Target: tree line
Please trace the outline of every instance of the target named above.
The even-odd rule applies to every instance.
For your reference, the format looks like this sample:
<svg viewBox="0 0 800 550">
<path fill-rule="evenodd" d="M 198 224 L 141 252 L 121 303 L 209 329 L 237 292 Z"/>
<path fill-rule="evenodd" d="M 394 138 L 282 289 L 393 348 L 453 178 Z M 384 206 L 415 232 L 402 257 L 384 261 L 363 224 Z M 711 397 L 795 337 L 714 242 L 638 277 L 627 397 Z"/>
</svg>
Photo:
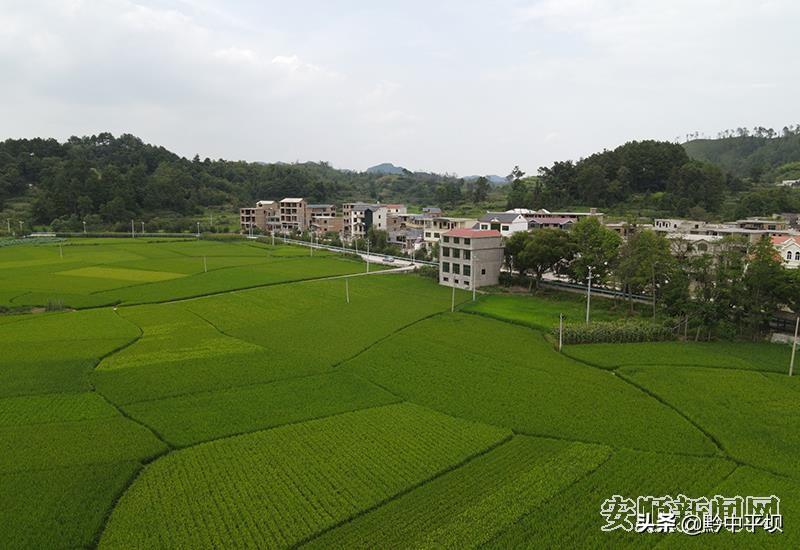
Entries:
<svg viewBox="0 0 800 550">
<path fill-rule="evenodd" d="M 91 226 L 124 230 L 133 218 L 147 221 L 196 215 L 211 207 L 234 209 L 251 204 L 257 200 L 275 200 L 290 196 L 302 196 L 313 202 L 337 203 L 354 200 L 452 205 L 486 199 L 488 184 L 485 178 L 467 183 L 455 176 L 407 171 L 401 174 L 377 174 L 335 169 L 325 162 L 311 162 L 290 164 L 201 159 L 198 155 L 191 159 L 183 158 L 162 147 L 144 143 L 140 138 L 127 134 L 116 137 L 108 132 L 95 135 L 69 138 L 64 144 L 54 139 L 10 139 L 0 143 L 0 210 L 8 200 L 21 197 L 30 202 L 32 223 L 63 229 L 79 230 L 85 220 Z"/>
<path fill-rule="evenodd" d="M 515 233 L 506 242 L 506 264 L 513 272 L 529 278 L 531 287 L 538 285 L 547 273 L 567 276 L 573 282 L 586 284 L 591 269 L 593 285 L 604 285 L 621 290 L 633 308 L 633 296 L 648 295 L 652 297 L 653 311 L 684 321 L 696 337 L 759 337 L 767 331 L 771 317 L 785 310 L 800 314 L 800 271 L 785 269 L 768 236 L 755 243 L 735 237 L 727 237 L 719 241 L 716 252 L 695 250 L 691 243 L 667 238 L 649 229 L 635 230 L 626 241 L 591 216 L 578 221 L 569 232 L 553 229 Z"/>
</svg>

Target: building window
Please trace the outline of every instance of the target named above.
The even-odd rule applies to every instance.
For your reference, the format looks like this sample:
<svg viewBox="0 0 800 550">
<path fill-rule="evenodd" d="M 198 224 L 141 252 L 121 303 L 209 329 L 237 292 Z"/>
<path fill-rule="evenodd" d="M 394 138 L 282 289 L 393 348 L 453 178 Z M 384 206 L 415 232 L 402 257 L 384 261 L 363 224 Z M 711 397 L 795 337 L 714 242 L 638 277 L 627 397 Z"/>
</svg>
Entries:
<svg viewBox="0 0 800 550">
<path fill-rule="evenodd" d="M 800 261 L 800 252 L 796 252 L 795 255 L 795 259 L 796 261 Z"/>
<path fill-rule="evenodd" d="M 450 271 L 450 263 L 448 262 L 443 262 L 442 265 L 442 271 L 446 273 L 449 273 Z"/>
<path fill-rule="evenodd" d="M 455 282 L 453 283 L 457 285 L 459 282 L 459 280 L 458 279 L 454 279 L 453 282 Z"/>
<path fill-rule="evenodd" d="M 464 250 L 463 251 L 463 257 L 465 260 L 469 260 L 471 257 L 471 251 L 466 249 Z"/>
<path fill-rule="evenodd" d="M 443 239 L 445 243 L 449 243 L 449 238 L 448 236 L 444 236 Z"/>
<path fill-rule="evenodd" d="M 446 282 L 450 281 L 449 280 L 449 278 L 447 277 L 443 277 L 443 281 Z"/>
<path fill-rule="evenodd" d="M 501 228 L 502 231 L 507 231 L 509 230 L 509 226 L 507 225 L 502 225 Z"/>
<path fill-rule="evenodd" d="M 481 224 L 481 229 L 484 230 L 488 230 L 489 228 L 488 224 Z"/>
<path fill-rule="evenodd" d="M 449 257 L 450 255 L 450 249 L 447 247 L 442 247 L 442 256 L 445 257 Z"/>
<path fill-rule="evenodd" d="M 786 253 L 786 259 L 788 260 L 792 260 L 792 255 L 791 251 L 790 251 Z"/>
<path fill-rule="evenodd" d="M 460 264 L 458 264 L 454 263 L 452 266 L 452 272 L 455 274 L 460 274 Z"/>
<path fill-rule="evenodd" d="M 464 286 L 469 286 L 469 284 L 470 284 L 468 280 L 464 280 L 463 282 Z"/>
<path fill-rule="evenodd" d="M 481 275 L 485 275 L 486 273 L 486 271 L 484 267 L 482 270 L 481 268 Z"/>
<path fill-rule="evenodd" d="M 425 232 L 425 237 L 429 238 L 431 237 L 431 233 L 429 232 Z"/>
<path fill-rule="evenodd" d="M 460 258 L 460 249 L 454 248 L 452 250 L 452 256 L 455 258 Z"/>
<path fill-rule="evenodd" d="M 456 237 L 453 238 L 453 243 L 455 244 L 459 244 L 460 242 L 460 238 Z"/>
<path fill-rule="evenodd" d="M 470 238 L 464 238 L 463 240 L 463 244 L 468 245 L 469 245 L 471 241 Z"/>
<path fill-rule="evenodd" d="M 471 274 L 471 267 L 468 265 L 464 265 L 463 268 L 463 274 L 466 276 L 470 276 Z"/>
</svg>

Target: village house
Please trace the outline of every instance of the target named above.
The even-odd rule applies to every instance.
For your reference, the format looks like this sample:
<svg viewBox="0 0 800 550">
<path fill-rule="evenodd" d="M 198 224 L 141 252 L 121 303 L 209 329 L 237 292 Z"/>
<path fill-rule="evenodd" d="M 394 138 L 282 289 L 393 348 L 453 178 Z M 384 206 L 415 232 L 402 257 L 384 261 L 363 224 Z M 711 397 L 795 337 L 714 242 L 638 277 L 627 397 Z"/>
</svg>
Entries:
<svg viewBox="0 0 800 550">
<path fill-rule="evenodd" d="M 491 230 L 479 230 L 462 228 L 445 232 L 441 237 L 439 265 L 439 282 L 443 285 L 467 289 L 475 289 L 484 286 L 491 286 L 499 284 L 499 276 L 504 256 L 502 237 L 499 231 Z"/>
<path fill-rule="evenodd" d="M 488 212 L 478 220 L 479 230 L 495 230 L 500 232 L 503 237 L 508 237 L 518 232 L 528 231 L 528 221 L 523 215 L 518 213 L 498 212 Z"/>
<path fill-rule="evenodd" d="M 797 269 L 800 265 L 800 236 L 774 236 L 772 239 L 772 243 L 781 259 L 783 260 L 785 267 L 792 269 Z"/>
</svg>

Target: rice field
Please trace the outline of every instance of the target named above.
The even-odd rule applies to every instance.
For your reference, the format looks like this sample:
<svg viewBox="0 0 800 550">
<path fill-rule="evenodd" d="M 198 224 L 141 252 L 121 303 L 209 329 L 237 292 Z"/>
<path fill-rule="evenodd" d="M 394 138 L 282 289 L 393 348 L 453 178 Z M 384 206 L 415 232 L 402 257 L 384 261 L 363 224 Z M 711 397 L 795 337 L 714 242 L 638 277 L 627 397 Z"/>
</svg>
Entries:
<svg viewBox="0 0 800 550">
<path fill-rule="evenodd" d="M 579 317 L 583 305 L 573 297 L 490 295 L 473 302 L 467 292 L 455 293 L 456 313 L 451 313 L 451 290 L 411 274 L 363 275 L 361 262 L 290 246 L 188 239 L 76 239 L 57 244 L 8 246 L 0 249 L 0 305 L 14 314 L 0 314 L 0 548 L 291 547 L 342 548 L 520 548 L 713 547 L 793 548 L 800 546 L 800 477 L 795 469 L 800 450 L 800 381 L 785 375 L 790 348 L 766 343 L 694 342 L 570 345 L 560 354 L 544 336 L 562 312 Z M 784 533 L 678 534 L 603 532 L 599 504 L 613 495 L 677 495 L 777 495 L 782 499 Z M 599 304 L 595 319 L 621 313 Z"/>
</svg>

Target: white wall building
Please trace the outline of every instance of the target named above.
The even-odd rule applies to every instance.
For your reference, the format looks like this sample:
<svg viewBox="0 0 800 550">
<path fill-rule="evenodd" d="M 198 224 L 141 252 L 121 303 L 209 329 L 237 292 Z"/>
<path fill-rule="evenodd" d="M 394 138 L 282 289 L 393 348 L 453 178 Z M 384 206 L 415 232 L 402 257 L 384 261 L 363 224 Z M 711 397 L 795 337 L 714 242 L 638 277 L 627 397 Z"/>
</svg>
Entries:
<svg viewBox="0 0 800 550">
<path fill-rule="evenodd" d="M 503 237 L 509 237 L 515 233 L 528 230 L 528 222 L 524 215 L 520 213 L 496 212 L 487 212 L 487 214 L 481 217 L 478 221 L 480 230 L 495 230 L 500 232 Z"/>
<path fill-rule="evenodd" d="M 800 236 L 774 236 L 772 240 L 773 245 L 787 268 L 796 269 L 800 266 Z"/>
</svg>

